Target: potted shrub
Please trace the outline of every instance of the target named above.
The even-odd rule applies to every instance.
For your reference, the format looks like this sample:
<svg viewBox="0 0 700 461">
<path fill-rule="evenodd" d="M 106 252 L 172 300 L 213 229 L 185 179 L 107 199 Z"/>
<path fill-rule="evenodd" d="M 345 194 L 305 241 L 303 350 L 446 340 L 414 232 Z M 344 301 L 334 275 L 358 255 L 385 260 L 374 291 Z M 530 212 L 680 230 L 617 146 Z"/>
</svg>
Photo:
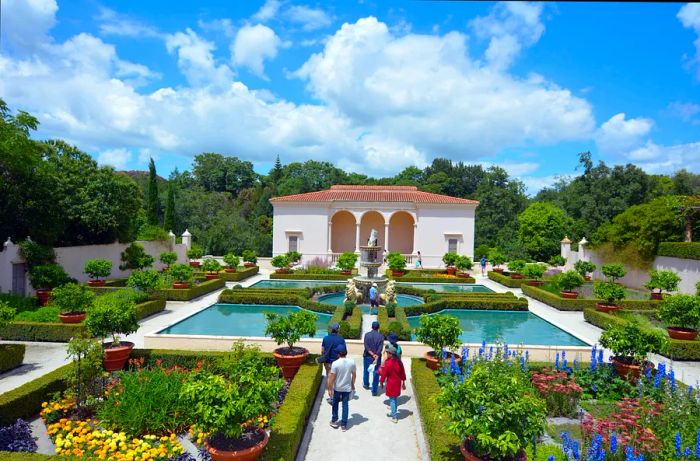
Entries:
<svg viewBox="0 0 700 461">
<path fill-rule="evenodd" d="M 68 283 L 52 290 L 51 295 L 51 304 L 60 309 L 59 318 L 63 323 L 79 323 L 86 319 L 86 312 L 93 304 L 95 297 L 94 293 L 86 286 L 74 283 Z"/>
<path fill-rule="evenodd" d="M 183 264 L 174 264 L 169 271 L 169 275 L 173 278 L 173 282 L 172 287 L 175 289 L 186 289 L 190 287 L 190 283 L 193 277 L 194 270 L 191 266 Z"/>
<path fill-rule="evenodd" d="M 515 260 L 508 263 L 508 267 L 510 274 L 511 279 L 522 279 L 523 277 L 522 272 L 526 265 L 526 262 L 523 260 Z"/>
<path fill-rule="evenodd" d="M 255 267 L 255 266 L 257 262 L 257 256 L 255 251 L 251 250 L 244 250 L 242 253 L 242 257 L 244 262 L 244 266 L 247 267 Z"/>
<path fill-rule="evenodd" d="M 128 358 L 134 346 L 133 342 L 120 341 L 119 335 L 127 335 L 135 332 L 139 329 L 134 301 L 126 297 L 101 296 L 97 298 L 89 312 L 86 324 L 89 332 L 93 335 L 102 339 L 104 352 L 104 366 L 106 371 L 114 371 L 122 369 Z M 111 342 L 103 342 L 109 336 L 113 337 Z"/>
<path fill-rule="evenodd" d="M 506 256 L 500 250 L 496 249 L 492 249 L 489 253 L 488 258 L 492 265 L 493 271 L 499 273 L 503 273 L 503 268 L 499 267 L 506 262 Z"/>
<path fill-rule="evenodd" d="M 681 281 L 681 277 L 673 271 L 659 270 L 652 269 L 649 274 L 651 279 L 643 285 L 651 291 L 651 299 L 659 300 L 663 299 L 663 292 L 670 293 L 676 291 Z"/>
<path fill-rule="evenodd" d="M 278 255 L 273 257 L 270 262 L 272 266 L 276 268 L 276 273 L 287 273 L 289 272 L 288 268 L 289 262 L 288 256 L 286 255 Z"/>
<path fill-rule="evenodd" d="M 456 271 L 455 262 L 459 256 L 453 252 L 449 252 L 444 254 L 442 260 L 445 265 L 447 269 L 447 275 L 455 275 Z"/>
<path fill-rule="evenodd" d="M 596 265 L 589 261 L 579 260 L 574 265 L 574 269 L 582 276 L 583 276 L 586 281 L 591 281 L 591 275 L 596 269 Z"/>
<path fill-rule="evenodd" d="M 602 282 L 595 282 L 594 291 L 596 298 L 604 301 L 596 303 L 596 310 L 607 313 L 615 311 L 620 309 L 620 307 L 617 303 L 626 297 L 626 292 L 624 287 L 616 283 L 609 281 Z"/>
<path fill-rule="evenodd" d="M 342 275 L 351 275 L 357 261 L 358 257 L 357 253 L 351 252 L 344 252 L 339 256 L 336 265 L 340 270 Z"/>
<path fill-rule="evenodd" d="M 550 266 L 557 267 L 561 267 L 565 265 L 566 263 L 566 258 L 560 255 L 554 255 L 549 259 L 548 263 Z"/>
<path fill-rule="evenodd" d="M 647 354 L 652 353 L 659 353 L 665 349 L 667 342 L 665 337 L 661 334 L 652 330 L 643 330 L 636 319 L 622 324 L 617 324 L 604 331 L 600 337 L 600 342 L 603 347 L 610 349 L 613 353 L 613 365 L 619 376 L 634 384 L 641 374 L 642 368 L 654 366 L 646 362 Z"/>
<path fill-rule="evenodd" d="M 546 270 L 546 266 L 544 264 L 534 263 L 529 263 L 531 264 L 526 264 L 522 271 L 523 275 L 528 279 L 528 285 L 535 286 L 541 286 L 544 282 L 541 280 Z"/>
<path fill-rule="evenodd" d="M 131 274 L 127 281 L 127 286 L 150 294 L 156 289 L 158 288 L 162 280 L 161 275 L 156 269 L 150 269 L 152 270 L 140 271 L 136 271 Z"/>
<path fill-rule="evenodd" d="M 471 258 L 465 255 L 459 256 L 455 262 L 455 265 L 459 272 L 457 275 L 460 277 L 466 278 L 470 276 L 470 275 L 467 271 L 471 270 L 473 266 L 473 262 Z"/>
<path fill-rule="evenodd" d="M 203 251 L 201 247 L 194 245 L 187 251 L 187 256 L 189 260 L 189 265 L 194 268 L 199 268 L 202 264 L 198 261 L 194 260 L 199 259 L 203 256 Z"/>
<path fill-rule="evenodd" d="M 209 435 L 205 442 L 206 449 L 214 461 L 225 461 L 236 460 L 253 461 L 258 459 L 268 442 L 268 432 L 258 426 L 257 418 L 271 413 L 274 409 L 284 382 L 279 376 L 279 369 L 273 365 L 269 365 L 256 353 L 246 352 L 240 357 L 234 357 L 222 376 L 207 370 L 202 370 L 190 373 L 180 392 L 180 396 L 186 407 L 190 409 L 198 428 Z"/>
<path fill-rule="evenodd" d="M 47 264 L 32 267 L 29 271 L 28 276 L 31 284 L 34 288 L 41 305 L 45 305 L 48 301 L 51 290 L 70 280 L 62 267 L 57 264 Z"/>
<path fill-rule="evenodd" d="M 606 278 L 611 282 L 617 282 L 617 280 L 625 276 L 627 271 L 622 264 L 614 263 L 605 264 L 601 267 L 601 271 Z"/>
<path fill-rule="evenodd" d="M 432 351 L 427 352 L 424 356 L 428 368 L 435 370 L 439 369 L 443 359 L 443 351 L 448 348 L 447 354 L 448 358 L 452 353 L 451 350 L 460 346 L 460 337 L 462 332 L 458 318 L 444 314 L 436 314 L 432 315 L 422 314 L 420 318 L 420 326 L 414 331 L 418 340 L 432 348 Z M 458 354 L 454 354 L 457 361 L 462 361 Z"/>
<path fill-rule="evenodd" d="M 387 255 L 387 264 L 389 268 L 392 272 L 392 276 L 399 277 L 404 275 L 404 271 L 406 267 L 406 259 L 401 253 L 397 252 L 389 252 Z"/>
<path fill-rule="evenodd" d="M 165 264 L 166 266 L 165 270 L 168 271 L 170 268 L 170 266 L 176 263 L 178 258 L 177 253 L 173 252 L 164 252 L 159 255 L 159 259 L 161 263 Z"/>
<path fill-rule="evenodd" d="M 684 340 L 694 340 L 698 334 L 698 325 L 700 325 L 700 298 L 693 295 L 678 294 L 673 296 L 666 297 L 658 310 L 657 315 L 667 326 L 668 335 L 673 339 Z"/>
<path fill-rule="evenodd" d="M 294 347 L 294 343 L 298 342 L 302 336 L 313 336 L 316 332 L 316 315 L 306 310 L 301 310 L 284 315 L 275 313 L 266 313 L 267 324 L 265 330 L 265 335 L 273 338 L 278 346 L 286 342 L 287 347 L 280 347 L 274 350 L 273 355 L 282 371 L 283 375 L 287 380 L 291 380 L 296 374 L 299 368 L 304 362 L 309 353 L 307 349 L 298 347 Z"/>
<path fill-rule="evenodd" d="M 104 286 L 106 281 L 98 279 L 101 277 L 107 277 L 111 274 L 112 268 L 112 263 L 110 260 L 102 259 L 87 260 L 84 265 L 84 270 L 83 272 L 89 276 L 88 286 L 95 287 Z"/>
<path fill-rule="evenodd" d="M 528 460 L 524 449 L 545 433 L 547 414 L 546 404 L 532 384 L 529 373 L 521 369 L 520 365 L 498 355 L 491 360 L 480 360 L 474 362 L 468 375 L 443 386 L 437 400 L 440 412 L 450 420 L 447 430 L 463 440 L 460 448 L 464 459 L 472 461 L 491 460 Z"/>
<path fill-rule="evenodd" d="M 300 262 L 302 257 L 302 254 L 296 251 L 291 251 L 286 254 L 290 266 Z"/>
<path fill-rule="evenodd" d="M 225 256 L 224 254 L 223 260 L 227 267 L 224 270 L 229 273 L 233 273 L 237 271 L 237 268 L 240 262 L 240 258 L 229 252 Z"/>
<path fill-rule="evenodd" d="M 203 269 L 207 272 L 205 276 L 207 280 L 217 279 L 221 277 L 217 274 L 221 267 L 220 263 L 215 258 L 211 257 L 205 259 L 203 263 Z"/>
<path fill-rule="evenodd" d="M 580 274 L 573 270 L 568 270 L 556 276 L 556 283 L 560 290 L 560 294 L 563 298 L 570 299 L 576 299 L 579 293 L 573 290 L 580 287 L 584 284 L 584 278 Z"/>
</svg>

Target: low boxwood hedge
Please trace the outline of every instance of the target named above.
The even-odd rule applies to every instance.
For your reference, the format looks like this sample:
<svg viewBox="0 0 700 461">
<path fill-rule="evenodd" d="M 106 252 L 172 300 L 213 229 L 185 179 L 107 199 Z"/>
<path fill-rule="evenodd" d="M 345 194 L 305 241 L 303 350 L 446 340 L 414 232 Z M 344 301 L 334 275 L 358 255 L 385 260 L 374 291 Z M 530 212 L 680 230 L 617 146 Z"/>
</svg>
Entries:
<svg viewBox="0 0 700 461">
<path fill-rule="evenodd" d="M 660 256 L 673 257 L 683 259 L 687 259 L 700 260 L 700 242 L 661 242 L 658 248 L 657 255 Z"/>
<path fill-rule="evenodd" d="M 21 344 L 0 344 L 0 373 L 13 369 L 21 365 L 23 361 L 25 353 L 25 345 Z"/>
<path fill-rule="evenodd" d="M 451 309 L 497 310 L 518 311 L 528 311 L 528 301 L 524 298 L 518 298 L 511 294 L 512 296 L 489 297 L 487 293 L 484 297 L 473 296 L 440 298 L 422 305 L 407 306 L 403 308 L 407 316 L 415 316 L 424 313 L 434 313 L 442 310 Z"/>
<path fill-rule="evenodd" d="M 335 280 L 344 281 L 352 277 L 351 275 L 333 274 L 299 274 L 291 273 L 285 274 L 271 273 L 269 277 L 270 279 L 283 280 Z"/>
<path fill-rule="evenodd" d="M 236 272 L 227 272 L 223 271 L 219 272 L 219 276 L 224 280 L 228 282 L 235 282 L 243 280 L 253 276 L 259 273 L 259 266 L 247 267 L 242 266 L 238 267 Z"/>
<path fill-rule="evenodd" d="M 522 284 L 521 288 L 524 294 L 531 297 L 559 310 L 572 311 L 582 311 L 588 308 L 594 308 L 599 301 L 592 299 L 566 299 L 540 288 Z M 660 305 L 661 301 L 655 300 L 623 300 L 618 304 L 622 307 L 629 310 L 656 310 Z"/>
<path fill-rule="evenodd" d="M 166 306 L 166 299 L 153 299 L 136 305 L 137 315 L 138 319 L 140 320 L 160 312 L 164 311 Z"/>
<path fill-rule="evenodd" d="M 344 320 L 348 323 L 349 327 L 348 335 L 343 337 L 347 339 L 359 339 L 361 334 L 362 324 L 362 318 L 363 314 L 362 310 L 359 306 L 355 306 L 352 311 L 352 314 Z"/>
<path fill-rule="evenodd" d="M 204 281 L 187 289 L 165 289 L 156 291 L 156 296 L 164 298 L 171 301 L 188 301 L 225 287 L 226 281 L 222 278 Z"/>
<path fill-rule="evenodd" d="M 283 292 L 270 292 L 262 289 L 249 291 L 246 289 L 226 289 L 219 295 L 218 303 L 243 304 L 259 304 L 282 305 L 290 305 L 299 306 L 317 312 L 332 314 L 336 311 L 337 306 L 335 305 L 320 303 L 307 299 L 306 297 Z"/>
<path fill-rule="evenodd" d="M 72 337 L 86 335 L 86 329 L 83 323 L 77 324 L 72 324 L 40 322 L 14 321 L 0 329 L 0 337 L 7 340 L 28 341 L 53 342 L 68 342 Z"/>
<path fill-rule="evenodd" d="M 519 288 L 523 285 L 526 285 L 531 279 L 512 279 L 508 273 L 504 274 L 492 271 L 489 271 L 487 274 L 489 279 L 507 287 L 512 288 Z"/>
<path fill-rule="evenodd" d="M 429 276 L 411 275 L 408 273 L 400 277 L 391 276 L 396 282 L 409 283 L 444 283 L 467 284 L 473 284 L 477 281 L 472 277 L 460 278 L 462 277 L 449 277 Z"/>
</svg>

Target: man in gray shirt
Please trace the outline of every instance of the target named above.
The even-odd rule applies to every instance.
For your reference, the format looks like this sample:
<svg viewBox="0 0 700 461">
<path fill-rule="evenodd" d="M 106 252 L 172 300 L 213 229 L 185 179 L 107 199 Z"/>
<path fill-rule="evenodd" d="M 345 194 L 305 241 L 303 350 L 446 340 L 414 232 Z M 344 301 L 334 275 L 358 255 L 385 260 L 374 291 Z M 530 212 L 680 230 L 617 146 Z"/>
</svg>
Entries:
<svg viewBox="0 0 700 461">
<path fill-rule="evenodd" d="M 368 390 L 370 389 L 369 374 L 369 367 L 374 363 L 374 367 L 371 391 L 373 396 L 377 396 L 379 378 L 378 371 L 381 364 L 381 358 L 384 341 L 384 336 L 379 331 L 380 326 L 379 322 L 375 321 L 372 324 L 372 330 L 366 333 L 364 337 L 363 370 L 363 387 Z"/>
<path fill-rule="evenodd" d="M 347 349 L 345 344 L 336 346 L 336 350 L 338 354 L 338 358 L 332 364 L 327 386 L 328 395 L 332 398 L 332 416 L 330 424 L 332 428 L 336 428 L 340 426 L 343 432 L 347 430 L 347 425 L 349 413 L 349 401 L 351 394 L 355 389 L 356 369 L 354 361 L 347 358 Z M 338 407 L 342 402 L 342 413 L 340 423 L 338 421 Z"/>
</svg>

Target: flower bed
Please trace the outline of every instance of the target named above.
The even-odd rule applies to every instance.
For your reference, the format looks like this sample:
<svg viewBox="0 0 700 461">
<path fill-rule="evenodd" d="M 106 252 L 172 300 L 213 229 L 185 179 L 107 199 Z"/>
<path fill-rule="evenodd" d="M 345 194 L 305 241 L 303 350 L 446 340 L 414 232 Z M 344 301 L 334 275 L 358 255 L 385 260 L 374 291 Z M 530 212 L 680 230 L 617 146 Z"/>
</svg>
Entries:
<svg viewBox="0 0 700 461">
<path fill-rule="evenodd" d="M 593 299 L 565 299 L 558 295 L 537 287 L 522 284 L 521 288 L 524 294 L 559 310 L 572 311 L 582 311 L 588 308 L 595 308 L 599 300 Z M 661 302 L 657 300 L 623 300 L 618 302 L 622 308 L 632 310 L 654 310 L 658 308 Z"/>
<path fill-rule="evenodd" d="M 13 369 L 21 365 L 23 361 L 25 353 L 25 345 L 21 344 L 0 344 L 0 373 Z"/>
</svg>

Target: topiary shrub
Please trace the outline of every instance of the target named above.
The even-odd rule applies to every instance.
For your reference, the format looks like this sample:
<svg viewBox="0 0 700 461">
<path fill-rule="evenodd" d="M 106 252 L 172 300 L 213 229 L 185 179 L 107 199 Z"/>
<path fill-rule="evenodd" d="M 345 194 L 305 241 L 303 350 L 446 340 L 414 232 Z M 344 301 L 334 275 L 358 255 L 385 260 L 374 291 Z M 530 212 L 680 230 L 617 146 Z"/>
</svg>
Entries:
<svg viewBox="0 0 700 461">
<path fill-rule="evenodd" d="M 339 269 L 343 271 L 352 271 L 354 268 L 358 258 L 357 254 L 353 252 L 344 252 L 339 256 L 336 264 Z"/>
<path fill-rule="evenodd" d="M 62 314 L 74 314 L 83 313 L 90 309 L 95 299 L 95 295 L 90 289 L 83 285 L 72 283 L 68 283 L 52 290 L 51 297 L 51 304 L 59 308 Z"/>
<path fill-rule="evenodd" d="M 585 277 L 596 270 L 596 265 L 589 261 L 579 260 L 574 264 L 574 268 L 581 276 Z"/>
<path fill-rule="evenodd" d="M 159 258 L 160 262 L 166 265 L 166 271 L 173 264 L 177 262 L 177 257 L 178 259 L 177 253 L 173 252 L 164 252 L 160 254 Z"/>
<path fill-rule="evenodd" d="M 150 293 L 157 289 L 161 282 L 161 275 L 155 270 L 148 270 L 144 271 L 137 271 L 132 273 L 127 281 L 127 286 L 141 291 L 146 293 Z"/>
<path fill-rule="evenodd" d="M 88 275 L 92 280 L 99 280 L 100 276 L 106 278 L 111 274 L 112 268 L 112 261 L 104 259 L 95 259 L 86 261 L 84 265 L 84 273 Z"/>
<path fill-rule="evenodd" d="M 68 283 L 71 279 L 61 266 L 57 264 L 47 264 L 32 267 L 29 271 L 28 274 L 30 282 L 35 289 L 51 290 L 63 284 Z"/>
<path fill-rule="evenodd" d="M 135 242 L 129 245 L 121 254 L 121 259 L 122 263 L 119 267 L 121 271 L 130 270 L 142 270 L 152 265 L 154 261 L 154 258 L 146 253 L 144 247 Z"/>
<path fill-rule="evenodd" d="M 240 262 L 240 258 L 232 253 L 228 252 L 225 256 L 224 254 L 223 260 L 229 269 L 236 269 Z"/>
</svg>

